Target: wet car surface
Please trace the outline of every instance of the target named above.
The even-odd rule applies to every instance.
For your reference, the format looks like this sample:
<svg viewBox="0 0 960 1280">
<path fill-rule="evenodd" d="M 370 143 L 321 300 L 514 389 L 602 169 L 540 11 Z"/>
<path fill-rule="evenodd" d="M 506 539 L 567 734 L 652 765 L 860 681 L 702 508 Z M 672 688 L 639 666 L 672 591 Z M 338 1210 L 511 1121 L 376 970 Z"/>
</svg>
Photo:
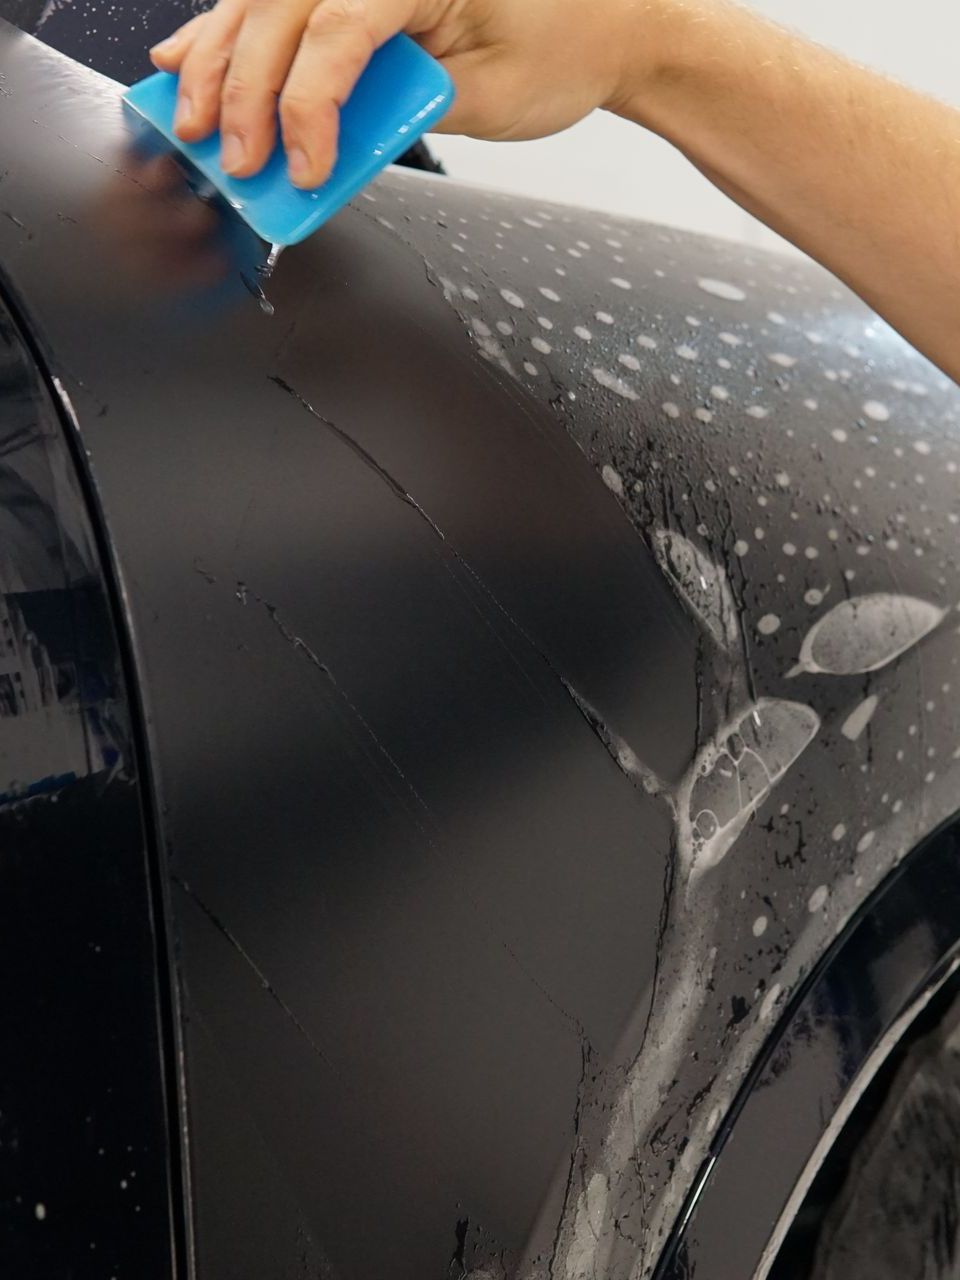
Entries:
<svg viewBox="0 0 960 1280">
<path fill-rule="evenodd" d="M 30 721 L 9 710 L 4 811 L 14 835 L 3 873 L 19 924 L 8 933 L 7 973 L 22 975 L 32 920 L 67 916 L 77 888 L 58 878 L 64 847 L 44 834 L 45 864 L 22 852 L 40 829 L 98 831 L 99 814 L 125 813 L 126 880 L 90 852 L 90 886 L 111 884 L 131 908 L 92 978 L 60 922 L 30 954 L 90 1032 L 82 1084 L 61 1048 L 50 1065 L 64 1109 L 52 1123 L 20 1057 L 6 1238 L 54 1275 L 328 1276 L 629 1277 L 666 1267 L 692 1196 L 728 1141 L 773 1036 L 784 1042 L 837 937 L 858 924 L 889 876 L 958 810 L 959 393 L 837 283 L 813 266 L 698 237 L 392 171 L 315 238 L 265 268 L 268 250 L 220 208 L 202 204 L 120 104 L 118 86 L 6 28 L 2 34 L 0 257 L 10 347 L 43 441 L 11 435 L 10 472 L 48 523 L 29 521 L 2 591 L 11 618 L 44 528 L 88 528 L 80 570 L 58 534 L 56 609 L 83 589 L 100 601 L 98 681 L 38 684 L 37 708 L 71 726 L 119 724 L 85 760 L 23 770 Z M 956 944 L 949 924 L 934 924 L 929 879 L 911 923 L 931 944 L 907 952 L 849 1016 L 861 1027 L 838 1097 Z M 135 1141 L 120 1140 L 116 1093 L 98 1093 L 122 1022 L 138 1089 L 127 1100 Z M 84 1022 L 124 974 L 141 1021 Z M 86 903 L 83 946 L 103 958 L 108 924 Z M 77 670 L 91 625 L 79 614 L 60 666 Z M 687 1245 L 686 1274 L 714 1275 L 715 1251 Z M 47 1022 L 39 996 L 22 1004 L 23 1037 Z M 816 1047 L 833 1023 L 828 1002 L 801 1045 Z M 58 1150 L 71 1175 L 60 1189 L 43 1181 Z M 66 490 L 36 480 L 45 468 L 70 477 Z M 39 666 L 21 628 L 20 668 Z"/>
</svg>

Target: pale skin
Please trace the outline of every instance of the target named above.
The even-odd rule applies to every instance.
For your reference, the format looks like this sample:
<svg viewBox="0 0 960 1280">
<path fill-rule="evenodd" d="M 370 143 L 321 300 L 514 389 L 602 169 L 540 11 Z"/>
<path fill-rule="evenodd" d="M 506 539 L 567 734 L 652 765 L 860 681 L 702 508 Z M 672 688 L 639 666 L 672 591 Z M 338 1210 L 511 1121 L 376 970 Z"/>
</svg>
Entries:
<svg viewBox="0 0 960 1280">
<path fill-rule="evenodd" d="M 376 47 L 398 31 L 408 32 L 447 67 L 458 91 L 455 105 L 440 127 L 445 131 L 504 141 L 540 137 L 562 130 L 598 107 L 630 119 L 672 141 L 723 191 L 839 276 L 946 373 L 960 382 L 960 112 L 884 78 L 771 24 L 729 0 L 223 0 L 150 52 L 157 67 L 181 73 L 177 134 L 189 142 L 221 129 L 223 166 L 237 176 L 253 175 L 271 153 L 279 120 L 293 184 L 313 188 L 328 176 L 336 154 L 338 112 Z"/>
</svg>

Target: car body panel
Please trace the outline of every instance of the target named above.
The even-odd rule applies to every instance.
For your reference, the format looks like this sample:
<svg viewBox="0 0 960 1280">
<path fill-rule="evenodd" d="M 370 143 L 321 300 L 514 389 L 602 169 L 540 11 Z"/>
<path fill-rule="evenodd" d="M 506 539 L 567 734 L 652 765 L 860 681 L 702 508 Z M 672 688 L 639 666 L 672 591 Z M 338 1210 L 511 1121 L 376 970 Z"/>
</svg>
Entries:
<svg viewBox="0 0 960 1280">
<path fill-rule="evenodd" d="M 176 1226 L 182 1217 L 168 1122 L 172 1092 L 161 1052 L 160 942 L 154 927 L 147 820 L 141 788 L 142 766 L 127 693 L 122 638 L 115 629 L 115 604 L 63 420 L 11 315 L 0 305 L 0 904 L 0 978 L 4 1019 L 0 1056 L 0 1260 L 5 1274 L 48 1280 L 70 1275 L 136 1274 L 147 1257 L 157 1276 L 168 1276 Z"/>
<path fill-rule="evenodd" d="M 908 852 L 957 810 L 958 392 L 833 280 L 812 266 L 688 235 L 394 173 L 265 273 L 266 249 L 223 209 L 198 210 L 107 81 L 7 30 L 0 46 L 5 91 L 0 264 L 80 424 L 115 560 L 142 689 L 169 898 L 167 919 L 182 1021 L 191 1188 L 190 1256 L 204 1280 L 270 1274 L 574 1277 L 649 1275 L 734 1099 L 784 1008 L 841 929 Z"/>
<path fill-rule="evenodd" d="M 807 1275 L 789 1256 L 784 1269 L 770 1272 L 814 1178 L 855 1108 L 909 1039 L 914 1025 L 929 1017 L 943 1018 L 943 1004 L 956 1002 L 960 956 L 957 933 L 960 850 L 960 827 L 953 823 L 914 853 L 857 916 L 804 985 L 757 1065 L 739 1106 L 726 1118 L 673 1244 L 666 1252 L 657 1280 L 738 1280 L 743 1276 Z M 899 1221 L 899 1270 L 860 1238 L 854 1274 L 875 1274 L 878 1267 L 890 1266 L 889 1274 L 907 1274 L 918 1265 L 935 1274 L 934 1258 L 950 1256 L 951 1226 L 932 1231 L 917 1209 L 924 1202 L 933 1221 L 941 1209 L 938 1191 L 917 1180 L 913 1193 L 914 1223 L 908 1206 Z M 917 1132 L 917 1110 L 908 1120 L 915 1155 L 933 1141 L 944 1117 L 952 1114 L 947 1088 L 939 1100 L 929 1099 L 927 1124 Z M 897 1203 L 894 1193 L 888 1202 L 874 1201 L 873 1214 L 880 1218 Z M 895 1141 L 888 1159 L 903 1159 L 908 1153 Z"/>
</svg>

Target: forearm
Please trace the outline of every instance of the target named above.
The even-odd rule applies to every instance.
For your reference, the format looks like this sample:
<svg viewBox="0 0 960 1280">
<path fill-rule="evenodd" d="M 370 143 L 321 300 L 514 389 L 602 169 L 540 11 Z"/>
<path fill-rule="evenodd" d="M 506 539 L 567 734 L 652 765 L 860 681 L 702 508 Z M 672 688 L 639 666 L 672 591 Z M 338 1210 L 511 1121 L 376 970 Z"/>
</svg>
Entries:
<svg viewBox="0 0 960 1280">
<path fill-rule="evenodd" d="M 665 7 L 654 35 L 661 53 L 656 73 L 638 78 L 636 92 L 628 86 L 612 108 L 669 139 L 735 200 L 834 272 L 951 376 L 960 380 L 960 113 L 848 62 L 723 0 L 678 1 Z M 643 10 L 638 6 L 638 41 L 644 41 Z"/>
</svg>

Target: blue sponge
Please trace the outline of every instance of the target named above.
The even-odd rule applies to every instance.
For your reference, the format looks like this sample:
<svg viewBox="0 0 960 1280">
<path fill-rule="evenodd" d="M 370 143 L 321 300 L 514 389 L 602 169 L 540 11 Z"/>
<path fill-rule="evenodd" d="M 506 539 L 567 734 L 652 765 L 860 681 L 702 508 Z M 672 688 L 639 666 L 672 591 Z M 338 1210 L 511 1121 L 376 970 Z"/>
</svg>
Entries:
<svg viewBox="0 0 960 1280">
<path fill-rule="evenodd" d="M 296 189 L 288 179 L 283 148 L 279 142 L 262 172 L 248 179 L 232 178 L 219 165 L 220 139 L 217 133 L 199 143 L 184 143 L 173 134 L 178 77 L 160 71 L 130 87 L 123 99 L 171 141 L 221 193 L 258 235 L 270 244 L 289 245 L 306 238 L 438 122 L 452 104 L 454 93 L 449 73 L 409 37 L 398 34 L 377 50 L 341 112 L 338 158 L 330 178 L 313 191 Z"/>
</svg>

